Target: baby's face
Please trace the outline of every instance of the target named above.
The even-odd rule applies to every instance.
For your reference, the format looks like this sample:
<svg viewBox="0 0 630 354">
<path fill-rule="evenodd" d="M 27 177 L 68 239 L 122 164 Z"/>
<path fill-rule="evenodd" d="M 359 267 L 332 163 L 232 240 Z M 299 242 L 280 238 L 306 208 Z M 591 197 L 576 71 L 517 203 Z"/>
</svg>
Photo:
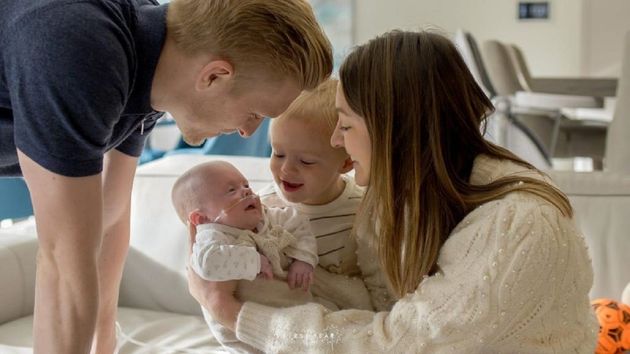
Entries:
<svg viewBox="0 0 630 354">
<path fill-rule="evenodd" d="M 219 173 L 213 173 L 212 180 L 208 181 L 208 188 L 207 217 L 213 222 L 238 228 L 250 230 L 254 229 L 262 220 L 262 208 L 260 200 L 252 191 L 247 180 L 237 169 L 232 166 L 226 166 L 219 171 Z"/>
<path fill-rule="evenodd" d="M 273 122 L 271 129 L 271 143 L 273 151 L 270 163 L 270 167 L 275 181 L 280 188 L 282 194 L 290 202 L 315 205 L 328 203 L 335 199 L 340 193 L 340 182 L 343 189 L 343 183 L 340 179 L 340 173 L 347 155 L 343 152 L 333 148 L 330 144 L 330 136 L 318 136 L 320 133 L 302 121 L 291 119 Z"/>
</svg>

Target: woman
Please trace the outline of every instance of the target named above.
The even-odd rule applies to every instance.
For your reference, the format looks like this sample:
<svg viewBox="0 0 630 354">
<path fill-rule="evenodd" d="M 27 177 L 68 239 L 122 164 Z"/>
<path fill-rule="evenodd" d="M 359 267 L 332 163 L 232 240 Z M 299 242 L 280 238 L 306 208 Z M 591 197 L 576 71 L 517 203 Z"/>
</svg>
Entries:
<svg viewBox="0 0 630 354">
<path fill-rule="evenodd" d="M 412 353 L 498 353 L 512 352 L 535 353 L 593 353 L 597 327 L 587 296 L 592 283 L 592 270 L 585 245 L 572 220 L 572 209 L 567 199 L 541 172 L 509 152 L 484 140 L 478 127 L 493 107 L 469 72 L 453 44 L 447 39 L 434 33 L 390 32 L 355 49 L 341 66 L 337 102 L 339 121 L 332 139 L 333 145 L 344 146 L 354 161 L 356 182 L 368 186 L 357 225 L 371 225 L 372 233 L 360 233 L 360 242 L 374 243 L 392 291 L 400 298 L 389 313 L 351 310 L 330 313 L 316 303 L 282 310 L 251 303 L 242 304 L 231 295 L 233 284 L 205 284 L 193 276 L 189 277 L 191 293 L 223 324 L 235 330 L 239 339 L 267 352 Z"/>
</svg>

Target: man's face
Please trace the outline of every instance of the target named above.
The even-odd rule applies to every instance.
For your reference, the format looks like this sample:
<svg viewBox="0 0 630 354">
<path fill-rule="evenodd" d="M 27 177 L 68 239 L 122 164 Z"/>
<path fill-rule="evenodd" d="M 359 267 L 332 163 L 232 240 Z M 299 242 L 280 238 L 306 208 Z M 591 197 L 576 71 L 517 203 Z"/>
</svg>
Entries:
<svg viewBox="0 0 630 354">
<path fill-rule="evenodd" d="M 280 188 L 282 194 L 289 202 L 316 205 L 328 203 L 335 199 L 342 191 L 344 184 L 340 177 L 347 156 L 343 150 L 333 148 L 330 144 L 330 136 L 320 132 L 321 128 L 296 119 L 284 119 L 271 125 L 271 143 L 273 151 L 270 163 L 270 167 L 275 181 Z"/>
<path fill-rule="evenodd" d="M 250 84 L 244 84 L 239 93 L 231 93 L 228 89 L 215 95 L 192 94 L 187 98 L 183 98 L 183 102 L 170 112 L 174 117 L 185 141 L 192 145 L 200 145 L 207 138 L 223 134 L 238 133 L 246 137 L 252 135 L 265 117 L 275 117 L 281 114 L 300 93 L 302 89 L 293 81 L 288 79 L 280 82 L 254 82 Z"/>
</svg>

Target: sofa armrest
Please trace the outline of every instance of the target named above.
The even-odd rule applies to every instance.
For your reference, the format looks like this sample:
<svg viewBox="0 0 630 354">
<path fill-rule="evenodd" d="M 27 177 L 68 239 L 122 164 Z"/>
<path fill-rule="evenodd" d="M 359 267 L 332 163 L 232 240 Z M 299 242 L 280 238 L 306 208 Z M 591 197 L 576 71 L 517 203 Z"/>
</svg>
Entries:
<svg viewBox="0 0 630 354">
<path fill-rule="evenodd" d="M 624 288 L 630 281 L 630 238 L 628 234 L 630 227 L 630 175 L 624 175 L 605 172 L 593 172 L 583 173 L 554 171 L 548 173 L 557 185 L 569 198 L 574 209 L 576 222 L 584 236 L 591 256 L 594 272 L 594 281 L 590 294 L 591 298 L 599 298 L 604 297 L 618 299 Z"/>
<path fill-rule="evenodd" d="M 35 286 L 36 258 L 38 246 L 37 239 L 34 233 L 21 233 L 20 230 L 4 229 L 0 231 L 0 305 L 0 324 L 33 314 Z"/>
</svg>

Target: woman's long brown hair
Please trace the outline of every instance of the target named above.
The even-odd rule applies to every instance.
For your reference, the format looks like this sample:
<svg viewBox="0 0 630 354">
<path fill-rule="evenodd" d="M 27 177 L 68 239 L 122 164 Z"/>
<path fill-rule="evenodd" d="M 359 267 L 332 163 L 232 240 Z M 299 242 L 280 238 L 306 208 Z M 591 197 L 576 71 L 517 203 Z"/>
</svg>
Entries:
<svg viewBox="0 0 630 354">
<path fill-rule="evenodd" d="M 452 42 L 440 34 L 428 32 L 412 32 L 392 31 L 356 48 L 346 59 L 340 69 L 341 88 L 351 109 L 365 119 L 371 142 L 371 166 L 369 183 L 357 223 L 373 225 L 375 218 L 380 223 L 375 242 L 383 269 L 395 294 L 401 297 L 417 288 L 423 276 L 435 273 L 440 249 L 455 226 L 475 207 L 516 190 L 531 192 L 552 203 L 566 216 L 572 216 L 572 209 L 566 196 L 555 187 L 537 179 L 517 176 L 504 177 L 485 185 L 474 185 L 469 182 L 474 159 L 481 153 L 497 159 L 510 160 L 529 169 L 536 169 L 512 153 L 485 140 L 480 129 L 481 123 L 493 109 L 492 104 L 477 84 Z"/>
</svg>

